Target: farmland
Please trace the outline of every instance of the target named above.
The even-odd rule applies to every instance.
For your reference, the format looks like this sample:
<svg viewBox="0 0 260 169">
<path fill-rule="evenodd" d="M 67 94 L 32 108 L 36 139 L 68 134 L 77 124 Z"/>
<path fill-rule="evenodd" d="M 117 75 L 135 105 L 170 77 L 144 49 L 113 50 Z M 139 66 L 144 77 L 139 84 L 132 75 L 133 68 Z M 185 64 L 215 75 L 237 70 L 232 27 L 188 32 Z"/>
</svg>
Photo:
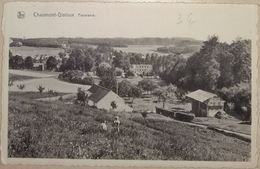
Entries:
<svg viewBox="0 0 260 169">
<path fill-rule="evenodd" d="M 216 132 L 200 128 L 189 126 L 172 121 L 168 121 L 157 119 L 145 119 L 139 114 L 118 113 L 100 110 L 89 107 L 83 107 L 79 105 L 68 105 L 61 101 L 49 102 L 36 101 L 31 99 L 31 95 L 37 98 L 40 93 L 36 93 L 28 95 L 24 95 L 14 92 L 9 92 L 9 132 L 8 157 L 15 157 L 62 158 L 70 158 L 107 159 L 140 159 L 183 160 L 212 160 L 235 161 L 246 161 L 250 159 L 250 143 L 234 138 L 226 136 Z M 115 115 L 119 116 L 122 123 L 120 127 L 120 133 L 115 133 L 111 124 Z M 99 125 L 102 120 L 108 120 L 108 131 L 104 132 L 100 129 Z"/>
</svg>

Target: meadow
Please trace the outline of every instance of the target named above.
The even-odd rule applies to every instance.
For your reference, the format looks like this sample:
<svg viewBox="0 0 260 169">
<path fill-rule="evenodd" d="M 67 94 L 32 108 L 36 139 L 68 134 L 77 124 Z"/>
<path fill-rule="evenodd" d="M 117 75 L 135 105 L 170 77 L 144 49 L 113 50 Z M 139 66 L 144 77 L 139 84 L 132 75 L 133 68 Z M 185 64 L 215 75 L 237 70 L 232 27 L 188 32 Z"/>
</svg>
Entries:
<svg viewBox="0 0 260 169">
<path fill-rule="evenodd" d="M 148 118 L 144 119 L 140 113 L 130 114 L 122 112 L 117 113 L 112 111 L 108 111 L 100 110 L 86 106 L 82 106 L 74 104 L 66 104 L 66 102 L 60 101 L 47 102 L 37 101 L 32 98 L 43 97 L 39 92 L 24 94 L 16 92 L 9 92 L 8 137 L 8 157 L 46 158 L 97 159 L 126 159 L 159 160 L 201 160 L 246 161 L 250 159 L 250 143 L 209 130 L 190 126 L 172 121 Z M 112 126 L 115 115 L 119 116 L 121 123 L 120 128 L 120 132 L 116 132 Z M 108 122 L 108 132 L 101 131 L 100 123 L 105 120 Z"/>
</svg>

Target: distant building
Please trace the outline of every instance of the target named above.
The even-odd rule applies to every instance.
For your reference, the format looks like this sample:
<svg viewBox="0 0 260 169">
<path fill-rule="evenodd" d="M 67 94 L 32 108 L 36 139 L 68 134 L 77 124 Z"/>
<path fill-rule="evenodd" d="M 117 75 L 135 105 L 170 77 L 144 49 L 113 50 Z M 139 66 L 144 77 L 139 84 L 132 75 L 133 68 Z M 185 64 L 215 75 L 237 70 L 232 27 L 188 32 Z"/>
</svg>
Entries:
<svg viewBox="0 0 260 169">
<path fill-rule="evenodd" d="M 195 115 L 197 117 L 205 117 L 209 116 L 210 117 L 214 117 L 217 112 L 220 111 L 220 112 L 223 111 L 224 107 L 224 101 L 215 94 L 201 90 L 196 90 L 196 91 L 189 93 L 186 97 L 190 99 L 192 102 L 192 111 Z"/>
<path fill-rule="evenodd" d="M 134 73 L 138 75 L 142 75 L 147 74 L 151 72 L 152 72 L 152 65 L 150 64 L 132 64 L 130 70 Z"/>
<path fill-rule="evenodd" d="M 123 99 L 111 90 L 94 84 L 91 88 L 87 90 L 88 98 L 88 105 L 97 107 L 98 109 L 102 109 L 109 110 L 113 109 L 111 105 L 111 104 L 113 101 L 116 105 L 115 111 L 122 111 L 131 112 L 133 109 L 126 104 L 125 105 L 124 99 Z"/>
<path fill-rule="evenodd" d="M 40 71 L 44 71 L 46 68 L 44 63 L 40 63 L 36 62 L 38 63 L 33 63 L 33 69 Z"/>
</svg>

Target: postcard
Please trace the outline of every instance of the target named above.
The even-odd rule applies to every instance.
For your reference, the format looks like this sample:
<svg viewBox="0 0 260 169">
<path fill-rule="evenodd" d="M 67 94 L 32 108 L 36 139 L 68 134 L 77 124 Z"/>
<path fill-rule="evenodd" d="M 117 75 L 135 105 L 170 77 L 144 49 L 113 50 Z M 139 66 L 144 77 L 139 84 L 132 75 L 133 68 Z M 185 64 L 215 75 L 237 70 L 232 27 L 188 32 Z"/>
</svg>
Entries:
<svg viewBox="0 0 260 169">
<path fill-rule="evenodd" d="M 2 28 L 3 36 L 1 95 L 2 104 L 1 111 L 1 162 L 3 166 L 22 165 L 39 165 L 105 167 L 175 167 L 252 168 L 256 167 L 258 158 L 257 153 L 258 113 L 257 101 L 258 83 L 257 25 L 258 21 L 258 9 L 256 4 L 207 3 L 153 2 L 71 2 L 6 2 L 3 6 Z"/>
</svg>

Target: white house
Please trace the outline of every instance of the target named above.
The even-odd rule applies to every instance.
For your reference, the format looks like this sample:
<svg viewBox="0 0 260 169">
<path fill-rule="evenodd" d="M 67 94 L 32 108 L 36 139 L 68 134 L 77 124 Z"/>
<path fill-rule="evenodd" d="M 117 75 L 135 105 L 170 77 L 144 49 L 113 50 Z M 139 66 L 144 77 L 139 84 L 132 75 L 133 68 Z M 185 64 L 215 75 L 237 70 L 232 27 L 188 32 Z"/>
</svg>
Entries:
<svg viewBox="0 0 260 169">
<path fill-rule="evenodd" d="M 130 70 L 135 73 L 135 74 L 140 75 L 146 74 L 152 72 L 152 65 L 150 64 L 135 64 L 131 65 L 131 66 Z"/>
<path fill-rule="evenodd" d="M 91 88 L 87 90 L 88 96 L 88 105 L 97 107 L 99 109 L 112 110 L 112 109 L 115 111 L 122 111 L 131 112 L 133 109 L 126 104 L 125 105 L 124 99 L 123 99 L 111 90 L 94 84 Z M 111 104 L 113 101 L 116 105 L 116 107 L 117 108 L 113 109 L 111 105 Z"/>
</svg>

